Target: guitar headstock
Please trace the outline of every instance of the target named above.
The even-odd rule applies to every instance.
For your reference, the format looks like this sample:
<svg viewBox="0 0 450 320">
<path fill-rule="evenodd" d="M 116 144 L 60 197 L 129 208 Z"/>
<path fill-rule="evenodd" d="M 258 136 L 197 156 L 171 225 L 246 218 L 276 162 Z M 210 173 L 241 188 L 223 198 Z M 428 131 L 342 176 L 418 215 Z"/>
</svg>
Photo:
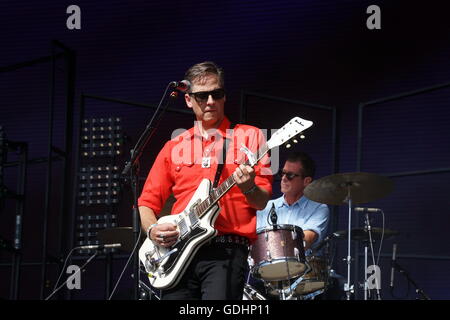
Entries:
<svg viewBox="0 0 450 320">
<path fill-rule="evenodd" d="M 273 148 L 281 145 L 292 139 L 313 125 L 312 121 L 302 119 L 298 117 L 294 117 L 287 123 L 273 134 L 270 139 L 267 143 L 268 149 L 272 149 Z"/>
</svg>

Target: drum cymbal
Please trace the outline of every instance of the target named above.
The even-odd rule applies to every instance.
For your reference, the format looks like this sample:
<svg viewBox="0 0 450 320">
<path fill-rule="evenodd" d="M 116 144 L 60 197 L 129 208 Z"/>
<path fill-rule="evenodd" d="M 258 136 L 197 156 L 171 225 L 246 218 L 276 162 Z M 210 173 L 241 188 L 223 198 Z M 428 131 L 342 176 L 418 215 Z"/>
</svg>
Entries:
<svg viewBox="0 0 450 320">
<path fill-rule="evenodd" d="M 121 245 L 120 249 L 127 252 L 132 252 L 134 245 L 134 237 L 132 227 L 118 227 L 116 228 L 111 228 L 105 229 L 98 231 L 97 236 L 101 244 L 107 244 L 120 243 Z"/>
<path fill-rule="evenodd" d="M 314 181 L 305 188 L 304 193 L 306 197 L 317 202 L 332 205 L 341 205 L 347 202 L 349 192 L 353 204 L 358 204 L 370 202 L 382 198 L 390 193 L 393 188 L 393 183 L 389 178 L 375 174 L 363 172 L 355 172 L 351 173 L 340 173 L 323 177 Z"/>
<path fill-rule="evenodd" d="M 369 234 L 367 230 L 365 229 L 358 228 L 356 229 L 352 229 L 351 232 L 351 239 L 357 241 L 369 241 Z M 372 228 L 372 240 L 380 240 L 382 235 L 382 228 Z M 333 234 L 336 238 L 347 239 L 348 239 L 348 230 L 341 230 L 333 233 Z M 399 232 L 394 230 L 386 229 L 384 231 L 384 239 L 387 239 L 399 234 Z"/>
</svg>

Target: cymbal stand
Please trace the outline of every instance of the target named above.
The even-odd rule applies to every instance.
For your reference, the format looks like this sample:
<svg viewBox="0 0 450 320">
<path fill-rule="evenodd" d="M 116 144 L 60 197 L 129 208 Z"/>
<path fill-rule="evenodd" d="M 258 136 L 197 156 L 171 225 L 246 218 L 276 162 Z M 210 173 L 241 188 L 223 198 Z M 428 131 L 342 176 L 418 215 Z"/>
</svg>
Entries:
<svg viewBox="0 0 450 320">
<path fill-rule="evenodd" d="M 371 248 L 373 263 L 375 265 L 374 255 L 373 248 L 372 232 L 370 223 L 369 214 L 366 210 L 365 215 L 365 227 L 368 233 L 369 237 L 369 241 L 364 241 L 364 250 L 365 254 L 364 271 L 365 276 L 364 287 L 364 300 L 368 300 L 368 280 L 367 276 L 368 260 L 368 247 L 370 243 Z M 375 283 L 377 295 L 377 300 L 381 300 L 380 292 L 379 288 L 378 277 L 375 277 Z"/>
<path fill-rule="evenodd" d="M 368 300 L 368 281 L 367 273 L 368 261 L 368 248 L 367 241 L 368 240 L 364 241 L 364 252 L 365 256 L 364 261 L 364 283 L 364 300 Z"/>
<path fill-rule="evenodd" d="M 344 287 L 344 291 L 346 292 L 346 296 L 347 300 L 350 300 L 350 298 L 353 288 L 354 287 L 350 285 L 351 265 L 352 258 L 351 257 L 351 222 L 352 206 L 351 193 L 350 189 L 351 185 L 351 181 L 350 183 L 347 183 L 348 191 L 347 199 L 345 200 L 348 204 L 348 247 L 347 260 L 346 258 L 347 264 L 347 282 Z"/>
</svg>

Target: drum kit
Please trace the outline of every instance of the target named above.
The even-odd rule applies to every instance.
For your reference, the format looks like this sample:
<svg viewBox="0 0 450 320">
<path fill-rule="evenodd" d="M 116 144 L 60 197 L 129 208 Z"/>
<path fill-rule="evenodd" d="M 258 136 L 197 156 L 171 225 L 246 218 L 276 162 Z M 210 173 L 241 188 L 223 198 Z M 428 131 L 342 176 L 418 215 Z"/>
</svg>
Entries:
<svg viewBox="0 0 450 320">
<path fill-rule="evenodd" d="M 267 295 L 268 299 L 291 300 L 311 300 L 325 292 L 329 286 L 334 272 L 331 268 L 330 239 L 346 239 L 348 250 L 346 259 L 347 267 L 347 281 L 344 286 L 345 295 L 348 301 L 354 289 L 350 282 L 351 258 L 351 240 L 372 242 L 383 237 L 388 238 L 399 233 L 395 231 L 370 227 L 368 214 L 366 210 L 366 227 L 362 229 L 351 229 L 351 223 L 352 213 L 354 204 L 360 204 L 370 202 L 386 196 L 393 190 L 393 182 L 386 177 L 370 173 L 360 172 L 336 174 L 324 177 L 313 182 L 305 188 L 304 195 L 311 200 L 328 205 L 348 205 L 348 230 L 338 231 L 327 237 L 317 246 L 315 252 L 320 252 L 317 248 L 326 246 L 320 255 L 313 255 L 305 256 L 302 227 L 290 225 L 275 225 L 257 230 L 257 239 L 252 245 L 249 258 L 250 273 L 244 289 L 243 300 L 266 300 Z M 254 287 L 250 282 L 250 275 L 252 276 Z M 260 292 L 265 291 L 265 295 Z"/>
<path fill-rule="evenodd" d="M 270 299 L 289 300 L 309 300 L 324 292 L 328 284 L 328 279 L 330 272 L 328 254 L 321 256 L 315 255 L 305 256 L 302 228 L 292 225 L 274 225 L 269 227 L 261 228 L 257 230 L 257 240 L 252 244 L 248 261 L 255 284 L 255 286 L 251 286 L 249 277 L 244 289 L 244 300 L 266 300 L 265 294 Z"/>
</svg>

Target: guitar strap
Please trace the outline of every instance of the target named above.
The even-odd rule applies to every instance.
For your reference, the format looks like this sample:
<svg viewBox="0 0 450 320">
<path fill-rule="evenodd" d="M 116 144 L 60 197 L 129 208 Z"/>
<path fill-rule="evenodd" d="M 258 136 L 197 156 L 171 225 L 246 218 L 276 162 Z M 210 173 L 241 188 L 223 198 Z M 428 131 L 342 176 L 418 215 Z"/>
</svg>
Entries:
<svg viewBox="0 0 450 320">
<path fill-rule="evenodd" d="M 231 140 L 224 138 L 224 142 L 222 152 L 223 150 L 223 154 L 222 161 L 218 164 L 216 173 L 212 189 L 211 190 L 211 191 L 215 189 L 218 185 L 223 168 L 226 161 L 226 154 L 227 154 L 226 150 Z M 229 129 L 233 129 L 234 128 L 234 124 L 232 122 Z"/>
</svg>

